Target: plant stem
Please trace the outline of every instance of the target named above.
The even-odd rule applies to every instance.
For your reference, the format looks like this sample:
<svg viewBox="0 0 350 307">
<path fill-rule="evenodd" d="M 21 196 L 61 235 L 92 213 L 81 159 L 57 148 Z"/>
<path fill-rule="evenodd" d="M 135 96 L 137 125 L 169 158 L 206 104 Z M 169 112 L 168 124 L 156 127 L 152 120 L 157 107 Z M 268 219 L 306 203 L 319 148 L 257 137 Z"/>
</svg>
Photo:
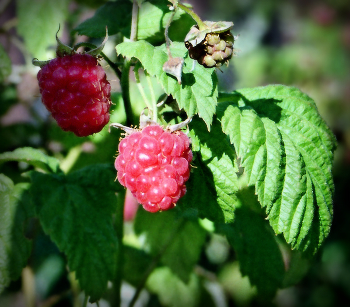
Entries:
<svg viewBox="0 0 350 307">
<path fill-rule="evenodd" d="M 138 286 L 134 295 L 128 307 L 133 307 L 137 300 L 146 283 L 148 278 L 153 271 L 156 267 L 164 254 L 173 241 L 176 236 L 184 225 L 186 221 L 185 218 L 182 217 L 175 228 L 173 230 L 168 239 L 159 252 L 153 259 L 151 263 L 147 269 L 144 275 L 142 280 Z"/>
<path fill-rule="evenodd" d="M 126 124 L 127 126 L 131 126 L 133 124 L 134 120 L 134 115 L 132 110 L 130 97 L 129 78 L 129 73 L 131 65 L 130 59 L 125 59 L 124 65 L 120 81 L 121 87 L 124 106 L 125 111 L 126 115 Z"/>
<path fill-rule="evenodd" d="M 193 10 L 184 5 L 180 3 L 178 3 L 177 6 L 183 10 L 193 18 L 196 22 L 198 26 L 200 31 L 207 29 L 207 27 L 197 14 L 193 12 Z"/>
<path fill-rule="evenodd" d="M 72 168 L 78 159 L 82 151 L 82 145 L 80 144 L 70 149 L 66 157 L 60 164 L 60 168 L 61 168 L 63 172 L 67 174 Z"/>
<path fill-rule="evenodd" d="M 136 84 L 141 95 L 143 99 L 145 104 L 146 104 L 146 106 L 149 110 L 151 109 L 151 105 L 147 98 L 142 86 L 143 85 L 139 82 L 136 83 Z"/>
<path fill-rule="evenodd" d="M 36 303 L 35 287 L 34 274 L 32 269 L 28 266 L 22 270 L 22 290 L 24 294 L 24 299 L 27 307 L 35 307 Z"/>
<path fill-rule="evenodd" d="M 171 41 L 168 34 L 170 25 L 172 22 L 175 15 L 176 11 L 174 10 L 170 17 L 165 29 L 165 33 L 163 34 L 165 34 L 166 46 L 168 54 L 168 57 L 171 58 L 172 58 L 171 51 L 170 52 L 170 47 Z"/>
<path fill-rule="evenodd" d="M 130 38 L 131 41 L 135 41 L 137 40 L 138 22 L 138 13 L 139 9 L 138 4 L 136 0 L 133 0 L 132 15 L 131 31 Z"/>
<path fill-rule="evenodd" d="M 158 113 L 157 102 L 155 96 L 153 85 L 150 77 L 148 73 L 146 73 L 146 78 L 148 85 L 151 96 L 152 108 L 152 117 L 153 121 L 157 122 L 158 117 Z"/>
<path fill-rule="evenodd" d="M 71 289 L 73 296 L 73 307 L 81 307 L 81 300 L 79 296 L 81 290 L 80 289 L 78 282 L 76 278 L 75 272 L 69 272 L 68 277 L 68 279 L 70 283 Z"/>
<path fill-rule="evenodd" d="M 88 299 L 89 297 L 86 295 L 85 294 L 84 300 L 82 306 L 83 307 L 87 307 Z"/>
<path fill-rule="evenodd" d="M 117 201 L 117 205 L 115 219 L 115 229 L 116 235 L 118 239 L 118 247 L 116 263 L 117 267 L 116 268 L 116 277 L 113 284 L 114 288 L 114 306 L 121 306 L 121 292 L 122 280 L 123 256 L 123 237 L 124 233 L 123 229 L 124 225 L 124 207 L 126 190 L 122 189 L 118 194 Z"/>
<path fill-rule="evenodd" d="M 119 69 L 118 65 L 110 60 L 102 51 L 100 54 L 104 59 L 110 66 L 116 74 L 117 75 L 120 80 L 121 78 L 121 71 Z"/>
</svg>

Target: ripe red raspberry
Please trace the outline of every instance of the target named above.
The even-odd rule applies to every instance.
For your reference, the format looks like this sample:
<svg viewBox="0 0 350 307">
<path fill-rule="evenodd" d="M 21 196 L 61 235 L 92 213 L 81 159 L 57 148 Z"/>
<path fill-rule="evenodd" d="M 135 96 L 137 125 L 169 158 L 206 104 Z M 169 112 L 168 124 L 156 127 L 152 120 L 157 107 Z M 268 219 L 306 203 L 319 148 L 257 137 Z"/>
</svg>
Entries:
<svg viewBox="0 0 350 307">
<path fill-rule="evenodd" d="M 120 183 L 129 189 L 136 198 L 143 206 L 145 210 L 152 212 L 156 212 L 160 210 L 167 210 L 173 208 L 177 202 L 186 192 L 186 188 L 185 183 L 188 179 L 190 174 L 190 163 L 192 160 L 192 152 L 190 148 L 190 140 L 183 132 L 177 131 L 172 133 L 165 130 L 158 125 L 154 124 L 144 127 L 140 132 L 136 130 L 122 139 L 119 145 L 119 154 L 115 161 L 115 167 L 118 172 L 117 177 Z"/>
<path fill-rule="evenodd" d="M 66 131 L 71 131 L 80 137 L 87 136 L 100 131 L 108 123 L 109 119 L 110 95 L 111 87 L 109 83 L 106 79 L 106 75 L 103 68 L 99 65 L 96 58 L 88 54 L 78 54 L 66 55 L 62 57 L 57 57 L 42 67 L 37 76 L 39 83 L 40 92 L 42 96 L 42 101 L 62 129 Z"/>
</svg>

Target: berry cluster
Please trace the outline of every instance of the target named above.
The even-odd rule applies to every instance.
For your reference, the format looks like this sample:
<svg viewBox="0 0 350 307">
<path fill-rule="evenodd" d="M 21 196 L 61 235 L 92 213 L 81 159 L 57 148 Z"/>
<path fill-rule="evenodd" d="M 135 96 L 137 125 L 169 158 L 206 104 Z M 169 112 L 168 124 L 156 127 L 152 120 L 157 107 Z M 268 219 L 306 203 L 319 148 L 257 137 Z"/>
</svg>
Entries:
<svg viewBox="0 0 350 307">
<path fill-rule="evenodd" d="M 203 65 L 203 66 L 208 68 L 215 67 L 219 67 L 223 64 L 227 62 L 231 59 L 233 52 L 233 44 L 234 40 L 233 36 L 229 30 L 221 33 L 208 33 L 203 41 L 195 46 L 192 46 L 190 42 L 185 42 L 185 45 L 189 51 L 189 56 L 193 59 L 197 60 L 199 64 Z"/>
<path fill-rule="evenodd" d="M 39 83 L 40 92 L 42 96 L 42 101 L 62 129 L 66 131 L 71 131 L 80 137 L 87 136 L 100 131 L 108 123 L 109 119 L 110 95 L 111 87 L 109 83 L 106 79 L 106 75 L 104 70 L 98 63 L 96 58 L 88 54 L 78 54 L 68 55 L 55 58 L 42 67 L 37 76 Z"/>
<path fill-rule="evenodd" d="M 179 131 L 172 133 L 165 130 L 159 125 L 154 124 L 144 127 L 140 132 L 136 130 L 122 139 L 119 145 L 119 154 L 115 161 L 115 167 L 118 172 L 117 177 L 119 181 L 123 186 L 127 187 L 147 211 L 154 212 L 173 208 L 177 202 L 186 192 L 186 188 L 185 183 L 188 179 L 190 174 L 190 163 L 192 160 L 192 152 L 190 148 L 190 140 L 183 132 Z"/>
</svg>

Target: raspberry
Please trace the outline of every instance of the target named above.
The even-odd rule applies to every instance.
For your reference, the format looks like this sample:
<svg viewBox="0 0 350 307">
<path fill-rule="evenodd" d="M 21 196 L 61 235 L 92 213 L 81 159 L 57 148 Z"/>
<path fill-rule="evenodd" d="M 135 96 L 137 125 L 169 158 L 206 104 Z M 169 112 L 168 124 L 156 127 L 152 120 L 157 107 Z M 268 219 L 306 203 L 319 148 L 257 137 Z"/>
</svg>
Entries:
<svg viewBox="0 0 350 307">
<path fill-rule="evenodd" d="M 118 172 L 117 177 L 120 183 L 131 191 L 136 198 L 138 202 L 142 204 L 145 210 L 152 212 L 156 212 L 162 210 L 167 210 L 173 208 L 177 202 L 186 192 L 185 182 L 189 179 L 190 171 L 190 163 L 192 160 L 192 152 L 190 148 L 190 140 L 183 132 L 179 131 L 171 133 L 155 123 L 147 126 L 140 131 L 134 131 L 119 142 L 119 154 L 115 161 L 115 167 Z"/>
<path fill-rule="evenodd" d="M 96 58 L 88 54 L 75 54 L 55 58 L 42 67 L 37 76 L 39 83 L 40 92 L 42 96 L 42 101 L 60 127 L 65 131 L 70 131 L 81 137 L 90 135 L 99 132 L 109 121 L 110 94 L 111 88 L 110 84 L 106 79 L 106 75 L 103 68 L 99 65 Z"/>
</svg>

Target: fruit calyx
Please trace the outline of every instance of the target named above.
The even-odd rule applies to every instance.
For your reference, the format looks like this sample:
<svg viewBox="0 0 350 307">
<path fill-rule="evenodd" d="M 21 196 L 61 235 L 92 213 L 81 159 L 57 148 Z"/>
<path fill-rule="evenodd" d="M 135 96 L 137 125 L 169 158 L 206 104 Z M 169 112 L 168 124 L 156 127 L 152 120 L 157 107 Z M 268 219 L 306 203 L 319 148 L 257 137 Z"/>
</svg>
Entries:
<svg viewBox="0 0 350 307">
<path fill-rule="evenodd" d="M 88 54 L 92 56 L 97 57 L 102 51 L 108 39 L 108 30 L 106 26 L 106 35 L 102 43 L 98 46 L 96 46 L 92 44 L 84 42 L 81 42 L 71 47 L 63 43 L 58 37 L 58 33 L 60 30 L 60 25 L 59 28 L 57 32 L 56 33 L 56 39 L 57 43 L 56 52 L 57 57 L 63 57 L 67 55 L 72 55 L 77 54 L 76 50 L 80 47 L 89 47 L 90 49 L 89 51 L 85 51 L 80 54 Z M 50 60 L 42 61 L 39 60 L 35 58 L 32 60 L 32 64 L 41 68 L 50 62 Z"/>
</svg>

